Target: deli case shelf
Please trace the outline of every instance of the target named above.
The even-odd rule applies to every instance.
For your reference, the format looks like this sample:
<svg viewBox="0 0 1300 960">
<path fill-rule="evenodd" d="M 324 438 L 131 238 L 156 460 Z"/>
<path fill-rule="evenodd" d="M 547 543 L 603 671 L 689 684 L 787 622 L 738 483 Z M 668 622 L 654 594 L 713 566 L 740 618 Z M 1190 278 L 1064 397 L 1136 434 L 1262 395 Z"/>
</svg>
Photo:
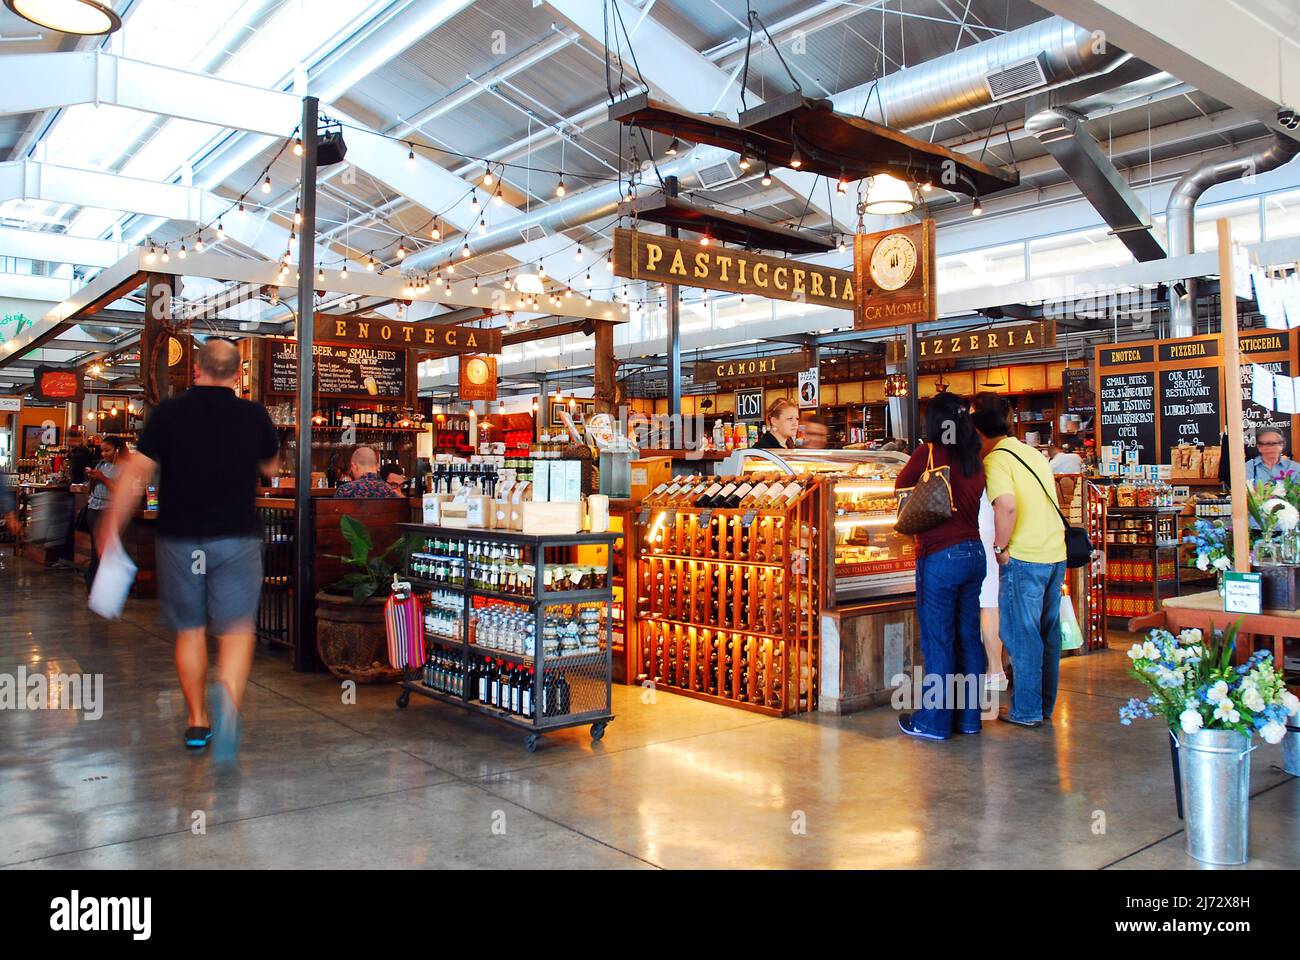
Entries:
<svg viewBox="0 0 1300 960">
<path fill-rule="evenodd" d="M 894 532 L 898 506 L 893 482 L 909 459 L 902 453 L 883 451 L 810 449 L 781 450 L 752 448 L 733 452 L 716 472 L 733 476 L 769 473 L 816 476 L 825 480 L 822 534 L 826 547 L 822 554 L 828 561 L 823 578 L 826 606 L 831 607 L 872 599 L 912 594 L 915 589 L 915 547 L 913 538 Z"/>
</svg>

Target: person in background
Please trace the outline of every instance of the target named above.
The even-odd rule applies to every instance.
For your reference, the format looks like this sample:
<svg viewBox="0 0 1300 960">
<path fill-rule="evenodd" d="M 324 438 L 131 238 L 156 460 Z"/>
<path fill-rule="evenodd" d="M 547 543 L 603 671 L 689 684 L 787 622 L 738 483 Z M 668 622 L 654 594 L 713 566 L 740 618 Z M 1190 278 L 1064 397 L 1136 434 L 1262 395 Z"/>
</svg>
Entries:
<svg viewBox="0 0 1300 960">
<path fill-rule="evenodd" d="M 350 460 L 349 475 L 351 479 L 340 484 L 334 494 L 335 498 L 358 499 L 379 499 L 394 498 L 401 496 L 379 475 L 379 459 L 375 450 L 367 446 L 358 446 L 354 450 Z"/>
<path fill-rule="evenodd" d="M 124 458 L 95 543 L 100 556 L 118 540 L 156 468 L 161 471 L 155 544 L 160 613 L 165 624 L 176 633 L 176 666 L 189 714 L 183 743 L 193 750 L 213 743 L 214 759 L 225 764 L 236 757 L 240 738 L 239 713 L 250 669 L 255 641 L 254 626 L 263 580 L 261 528 L 256 505 L 259 477 L 275 475 L 279 443 L 276 429 L 264 406 L 238 397 L 241 364 L 238 349 L 230 340 L 210 336 L 198 351 L 194 385 L 182 394 L 165 400 L 149 416 L 135 452 Z M 207 633 L 218 639 L 217 681 L 212 688 L 213 721 L 210 725 L 205 693 L 208 664 Z"/>
<path fill-rule="evenodd" d="M 405 496 L 404 489 L 406 478 L 404 471 L 400 464 L 394 463 L 389 463 L 382 466 L 379 472 L 381 478 L 400 496 Z"/>
<path fill-rule="evenodd" d="M 1007 691 L 1009 681 L 1003 662 L 1003 646 L 999 631 L 999 591 L 1000 569 L 993 547 L 995 535 L 994 513 L 986 491 L 981 497 L 979 520 L 980 538 L 985 550 L 986 571 L 980 594 L 980 626 L 987 659 L 985 684 L 986 690 Z M 1000 410 L 1004 418 L 1010 411 L 1010 402 L 996 393 L 986 391 L 977 394 L 972 403 L 971 414 L 980 409 Z"/>
<path fill-rule="evenodd" d="M 916 538 L 916 576 L 917 610 L 925 669 L 922 685 L 922 703 L 937 701 L 943 705 L 900 714 L 897 724 L 905 735 L 932 740 L 947 740 L 954 734 L 980 734 L 980 679 L 986 665 L 980 630 L 979 596 L 987 565 L 978 527 L 979 506 L 985 482 L 980 460 L 980 440 L 962 399 L 944 391 L 928 402 L 925 415 L 925 444 L 920 445 L 896 478 L 895 490 L 914 487 L 929 466 L 948 466 L 952 511 L 951 517 Z"/>
<path fill-rule="evenodd" d="M 116 490 L 116 478 L 127 447 L 125 439 L 110 436 L 102 439 L 100 446 L 102 460 L 94 467 L 87 470 L 85 475 L 90 486 L 90 493 L 86 505 L 86 519 L 91 541 L 91 554 L 85 577 L 87 588 L 92 587 L 99 563 L 99 557 L 96 547 L 96 538 L 100 520 Z"/>
<path fill-rule="evenodd" d="M 21 529 L 17 514 L 17 497 L 13 483 L 13 477 L 9 474 L 0 472 L 0 517 L 3 521 L 7 530 L 14 539 L 16 549 Z"/>
<path fill-rule="evenodd" d="M 806 449 L 824 449 L 828 447 L 829 433 L 829 425 L 826 419 L 816 414 L 809 414 L 801 420 L 799 431 L 800 447 Z"/>
<path fill-rule="evenodd" d="M 779 398 L 770 405 L 766 412 L 767 430 L 754 445 L 756 449 L 793 449 L 800 422 L 798 403 L 788 398 Z"/>
<path fill-rule="evenodd" d="M 1053 444 L 1051 448 L 1053 455 L 1048 462 L 1055 479 L 1059 501 L 1067 511 L 1072 503 L 1077 482 L 1077 476 L 1083 473 L 1084 466 L 1082 457 L 1076 452 L 1068 440 L 1059 445 Z"/>
<path fill-rule="evenodd" d="M 1257 456 L 1247 461 L 1245 477 L 1247 483 L 1253 485 L 1261 481 L 1275 481 L 1285 472 L 1295 472 L 1300 466 L 1284 454 L 1285 441 L 1281 432 L 1273 428 L 1265 428 L 1258 431 L 1256 439 Z"/>
<path fill-rule="evenodd" d="M 87 445 L 84 427 L 76 424 L 67 430 L 67 440 L 69 449 L 67 466 L 70 484 L 83 484 L 87 482 L 86 472 L 95 465 L 98 448 Z"/>
<path fill-rule="evenodd" d="M 1015 678 L 1009 711 L 997 719 L 1022 727 L 1040 727 L 1054 709 L 1059 680 L 1061 587 L 1064 578 L 1066 553 L 1063 523 L 1058 511 L 1051 469 L 1042 453 L 1009 435 L 1006 415 L 999 409 L 979 409 L 972 418 L 981 437 L 987 493 L 994 510 L 994 551 L 1001 569 L 999 588 L 1000 633 L 1010 652 Z"/>
</svg>

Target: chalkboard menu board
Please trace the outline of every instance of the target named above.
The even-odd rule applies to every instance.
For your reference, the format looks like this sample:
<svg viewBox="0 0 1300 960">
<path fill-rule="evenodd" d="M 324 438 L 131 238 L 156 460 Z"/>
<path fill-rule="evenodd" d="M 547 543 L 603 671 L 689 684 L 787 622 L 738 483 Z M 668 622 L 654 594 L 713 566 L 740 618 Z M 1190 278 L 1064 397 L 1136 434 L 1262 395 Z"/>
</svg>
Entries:
<svg viewBox="0 0 1300 960">
<path fill-rule="evenodd" d="M 1139 463 L 1156 463 L 1156 373 L 1152 370 L 1120 373 L 1102 373 L 1099 379 L 1099 392 L 1100 412 L 1099 437 L 1102 445 L 1121 443 L 1125 450 L 1139 450 Z"/>
<path fill-rule="evenodd" d="M 406 395 L 406 351 L 318 343 L 313 346 L 314 368 L 313 393 L 328 398 L 404 399 Z M 268 366 L 265 392 L 269 394 L 295 394 L 297 387 L 297 341 L 272 340 L 268 350 Z"/>
<path fill-rule="evenodd" d="M 1216 365 L 1175 369 L 1162 369 L 1159 374 L 1160 392 L 1160 463 L 1171 462 L 1171 449 L 1181 443 L 1216 445 L 1220 438 L 1220 382 L 1219 367 Z"/>
<path fill-rule="evenodd" d="M 1244 356 L 1240 366 L 1240 372 L 1244 426 L 1243 434 L 1244 444 L 1248 451 L 1255 446 L 1258 431 L 1266 428 L 1280 431 L 1284 439 L 1284 451 L 1291 456 L 1292 415 L 1271 411 L 1252 402 L 1252 363 L 1257 363 L 1274 373 L 1289 376 L 1294 375 L 1289 359 L 1279 359 L 1269 360 Z"/>
</svg>

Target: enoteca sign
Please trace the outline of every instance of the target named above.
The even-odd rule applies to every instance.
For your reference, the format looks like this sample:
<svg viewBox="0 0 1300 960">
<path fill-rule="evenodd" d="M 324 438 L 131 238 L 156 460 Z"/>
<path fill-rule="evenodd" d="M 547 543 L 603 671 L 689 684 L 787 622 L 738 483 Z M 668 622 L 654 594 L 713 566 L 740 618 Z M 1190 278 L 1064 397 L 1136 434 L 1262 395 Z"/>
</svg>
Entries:
<svg viewBox="0 0 1300 960">
<path fill-rule="evenodd" d="M 614 238 L 614 274 L 627 278 L 753 295 L 776 299 L 850 309 L 854 306 L 853 272 L 800 261 L 757 254 L 735 248 L 723 248 L 616 227 Z"/>
<path fill-rule="evenodd" d="M 317 340 L 343 344 L 418 349 L 431 352 L 493 354 L 501 353 L 501 330 L 425 322 L 406 322 L 393 320 L 316 314 L 313 334 Z"/>
</svg>

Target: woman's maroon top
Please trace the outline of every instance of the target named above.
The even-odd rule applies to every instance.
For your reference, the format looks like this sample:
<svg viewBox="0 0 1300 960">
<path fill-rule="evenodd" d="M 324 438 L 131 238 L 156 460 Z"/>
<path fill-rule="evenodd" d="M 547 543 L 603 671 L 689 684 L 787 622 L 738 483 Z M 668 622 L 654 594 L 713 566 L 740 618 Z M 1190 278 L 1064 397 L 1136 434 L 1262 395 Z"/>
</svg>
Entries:
<svg viewBox="0 0 1300 960">
<path fill-rule="evenodd" d="M 980 498 L 985 488 L 984 473 L 980 465 L 970 477 L 965 475 L 959 463 L 951 462 L 947 448 L 937 444 L 933 446 L 934 452 L 933 463 L 935 467 L 948 465 L 953 501 L 953 514 L 950 519 L 916 537 L 918 557 L 926 555 L 968 540 L 980 540 L 978 522 Z M 896 478 L 895 489 L 914 487 L 928 466 L 930 445 L 921 443 Z"/>
</svg>

